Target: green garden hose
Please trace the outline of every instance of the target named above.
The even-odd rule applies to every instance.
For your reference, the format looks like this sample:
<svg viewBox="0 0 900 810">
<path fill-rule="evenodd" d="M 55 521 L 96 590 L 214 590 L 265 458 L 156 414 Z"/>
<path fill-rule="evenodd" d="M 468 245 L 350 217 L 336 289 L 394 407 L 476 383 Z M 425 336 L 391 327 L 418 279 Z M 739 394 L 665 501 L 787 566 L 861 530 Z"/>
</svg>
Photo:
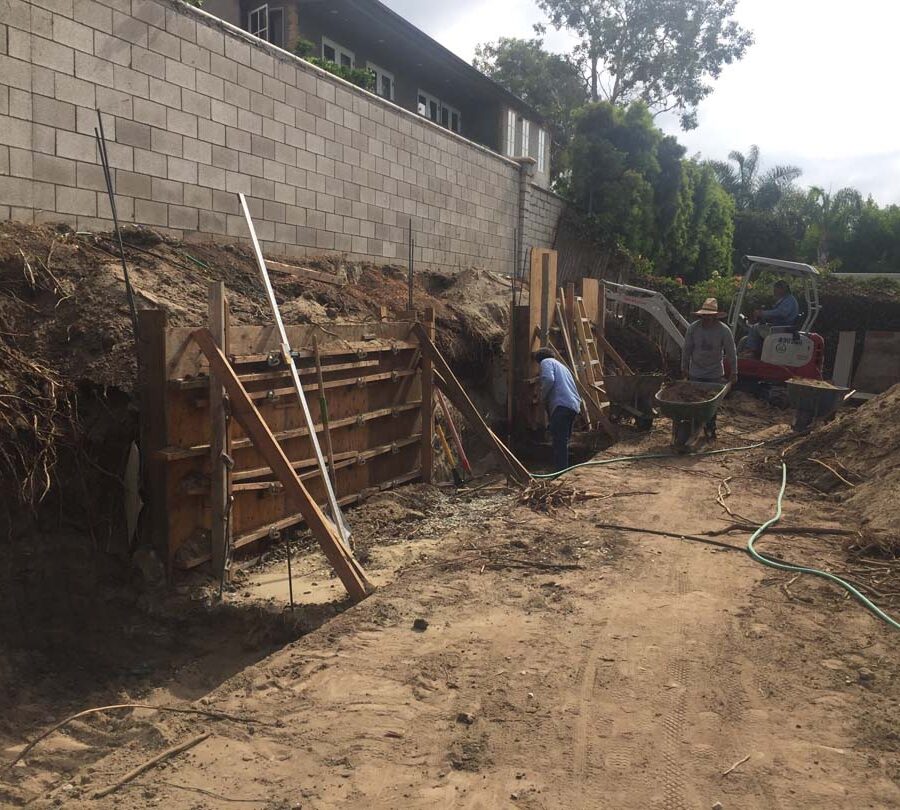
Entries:
<svg viewBox="0 0 900 810">
<path fill-rule="evenodd" d="M 755 548 L 755 543 L 763 534 L 767 530 L 782 518 L 782 505 L 787 483 L 787 465 L 782 461 L 782 482 L 777 501 L 777 507 L 775 515 L 759 527 L 749 539 L 747 549 L 751 557 L 756 561 L 762 564 L 779 570 L 811 575 L 823 578 L 836 584 L 848 592 L 868 610 L 894 628 L 900 631 L 900 623 L 891 617 L 849 583 L 837 576 L 831 573 L 812 568 L 777 562 L 759 553 Z"/>
</svg>

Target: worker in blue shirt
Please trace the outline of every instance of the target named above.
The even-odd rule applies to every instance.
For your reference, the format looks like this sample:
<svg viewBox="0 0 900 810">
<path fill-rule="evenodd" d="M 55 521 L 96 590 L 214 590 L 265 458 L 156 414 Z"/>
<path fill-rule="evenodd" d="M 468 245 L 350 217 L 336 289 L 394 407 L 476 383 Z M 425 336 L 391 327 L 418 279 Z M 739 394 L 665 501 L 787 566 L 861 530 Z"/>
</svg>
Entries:
<svg viewBox="0 0 900 810">
<path fill-rule="evenodd" d="M 547 348 L 541 348 L 533 354 L 533 359 L 540 364 L 540 381 L 543 401 L 549 418 L 549 429 L 552 439 L 554 468 L 558 471 L 569 467 L 568 447 L 575 419 L 581 408 L 581 400 L 574 377 L 566 366 L 554 358 L 552 351 Z"/>
<path fill-rule="evenodd" d="M 751 353 L 755 356 L 761 352 L 764 340 L 771 333 L 772 327 L 795 327 L 799 313 L 799 303 L 784 280 L 777 280 L 774 285 L 775 305 L 770 309 L 757 309 L 754 313 L 754 323 L 747 336 L 742 343 L 741 349 L 742 353 Z"/>
</svg>

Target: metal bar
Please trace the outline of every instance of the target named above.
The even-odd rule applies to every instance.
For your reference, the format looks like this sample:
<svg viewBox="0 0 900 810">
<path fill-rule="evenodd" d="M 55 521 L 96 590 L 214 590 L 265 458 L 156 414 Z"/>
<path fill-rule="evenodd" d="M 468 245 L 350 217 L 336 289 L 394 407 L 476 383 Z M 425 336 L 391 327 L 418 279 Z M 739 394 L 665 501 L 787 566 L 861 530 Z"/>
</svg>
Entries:
<svg viewBox="0 0 900 810">
<path fill-rule="evenodd" d="M 125 256 L 124 246 L 119 225 L 112 178 L 108 160 L 108 156 L 101 112 L 97 108 L 98 127 L 94 130 L 103 169 L 114 227 L 119 247 L 124 279 L 135 340 L 138 340 L 138 319 L 134 291 L 132 286 Z"/>
<path fill-rule="evenodd" d="M 344 521 L 325 462 L 314 424 L 293 357 L 284 325 L 267 270 L 266 265 L 244 194 L 238 194 L 250 234 L 260 273 L 281 340 L 281 347 L 284 361 L 288 364 L 295 390 L 303 412 L 319 468 L 325 485 L 330 512 L 346 551 L 350 551 L 350 532 Z"/>
<path fill-rule="evenodd" d="M 414 244 L 412 219 L 410 216 L 409 225 L 409 240 L 408 249 L 409 253 L 408 264 L 408 311 L 412 314 L 414 307 L 413 294 L 414 272 Z"/>
</svg>

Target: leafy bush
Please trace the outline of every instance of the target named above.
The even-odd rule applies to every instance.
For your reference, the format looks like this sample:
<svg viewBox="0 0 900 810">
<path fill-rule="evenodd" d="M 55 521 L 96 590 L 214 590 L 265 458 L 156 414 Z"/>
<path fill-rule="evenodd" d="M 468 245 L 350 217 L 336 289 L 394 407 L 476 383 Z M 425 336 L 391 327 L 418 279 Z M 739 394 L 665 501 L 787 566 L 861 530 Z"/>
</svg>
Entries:
<svg viewBox="0 0 900 810">
<path fill-rule="evenodd" d="M 294 52 L 297 56 L 322 69 L 369 92 L 376 92 L 376 76 L 373 70 L 366 68 L 349 68 L 335 63 L 329 60 L 311 55 L 317 50 L 313 42 L 301 38 L 295 43 Z"/>
</svg>

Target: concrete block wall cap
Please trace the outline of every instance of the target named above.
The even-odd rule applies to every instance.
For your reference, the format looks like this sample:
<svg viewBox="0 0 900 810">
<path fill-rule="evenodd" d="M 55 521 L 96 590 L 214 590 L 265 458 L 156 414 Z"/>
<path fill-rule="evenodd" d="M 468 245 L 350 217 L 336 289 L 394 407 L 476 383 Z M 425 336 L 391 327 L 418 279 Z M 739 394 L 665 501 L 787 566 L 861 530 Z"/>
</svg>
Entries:
<svg viewBox="0 0 900 810">
<path fill-rule="evenodd" d="M 521 165 L 534 165 L 538 162 L 534 157 L 528 156 L 515 157 L 513 160 Z"/>
<path fill-rule="evenodd" d="M 483 145 L 470 140 L 423 117 L 359 87 L 329 72 L 302 59 L 294 54 L 257 37 L 240 28 L 196 7 L 179 0 L 160 0 L 175 11 L 193 17 L 202 22 L 232 35 L 246 43 L 260 48 L 283 60 L 302 66 L 303 70 L 328 80 L 355 93 L 364 95 L 369 101 L 401 114 L 409 121 L 414 121 L 443 135 L 467 145 L 497 160 L 515 167 L 518 161 L 494 151 Z"/>
</svg>

